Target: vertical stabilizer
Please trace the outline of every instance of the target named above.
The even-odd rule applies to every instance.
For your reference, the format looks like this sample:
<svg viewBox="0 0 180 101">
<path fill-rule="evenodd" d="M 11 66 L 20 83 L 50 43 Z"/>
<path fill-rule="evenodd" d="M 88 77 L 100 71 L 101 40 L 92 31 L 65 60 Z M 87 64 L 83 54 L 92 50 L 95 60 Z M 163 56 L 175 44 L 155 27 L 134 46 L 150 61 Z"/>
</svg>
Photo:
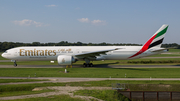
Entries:
<svg viewBox="0 0 180 101">
<path fill-rule="evenodd" d="M 160 48 L 166 33 L 167 29 L 168 29 L 168 25 L 166 24 L 162 25 L 162 26 L 149 40 L 142 46 L 149 47 L 146 49 L 149 49 L 155 47 Z"/>
<path fill-rule="evenodd" d="M 145 43 L 140 51 L 133 55 L 134 56 L 128 57 L 130 58 L 134 57 L 142 53 L 151 48 L 160 48 L 166 33 L 167 29 L 168 29 L 168 25 L 166 24 L 162 25 L 162 26 L 149 40 Z"/>
</svg>

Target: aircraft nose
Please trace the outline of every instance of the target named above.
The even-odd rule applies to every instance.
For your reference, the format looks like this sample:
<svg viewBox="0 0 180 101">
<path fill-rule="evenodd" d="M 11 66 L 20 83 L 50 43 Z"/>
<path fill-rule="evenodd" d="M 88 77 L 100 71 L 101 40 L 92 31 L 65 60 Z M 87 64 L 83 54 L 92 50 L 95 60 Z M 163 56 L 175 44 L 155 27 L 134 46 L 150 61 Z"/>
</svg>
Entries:
<svg viewBox="0 0 180 101">
<path fill-rule="evenodd" d="M 5 58 L 4 55 L 4 53 L 2 53 L 1 56 Z"/>
<path fill-rule="evenodd" d="M 7 58 L 7 54 L 6 53 L 2 53 L 1 55 L 3 58 Z"/>
</svg>

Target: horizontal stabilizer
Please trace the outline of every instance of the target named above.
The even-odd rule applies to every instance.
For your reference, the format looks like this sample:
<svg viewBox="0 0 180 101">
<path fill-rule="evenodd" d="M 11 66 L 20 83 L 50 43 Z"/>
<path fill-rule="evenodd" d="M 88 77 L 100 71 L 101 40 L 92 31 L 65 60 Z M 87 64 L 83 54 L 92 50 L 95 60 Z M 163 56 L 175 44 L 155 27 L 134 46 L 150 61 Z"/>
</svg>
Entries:
<svg viewBox="0 0 180 101">
<path fill-rule="evenodd" d="M 156 52 L 165 50 L 169 51 L 169 49 L 174 49 L 178 47 L 169 47 L 171 48 L 167 48 L 155 49 L 149 51 L 154 52 Z"/>
</svg>

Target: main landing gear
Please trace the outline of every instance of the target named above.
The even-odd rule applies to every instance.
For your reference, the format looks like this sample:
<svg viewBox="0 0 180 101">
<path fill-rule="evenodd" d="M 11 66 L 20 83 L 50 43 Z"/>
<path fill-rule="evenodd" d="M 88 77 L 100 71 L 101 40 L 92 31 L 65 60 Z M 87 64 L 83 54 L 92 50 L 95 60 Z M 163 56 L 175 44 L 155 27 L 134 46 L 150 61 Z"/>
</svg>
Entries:
<svg viewBox="0 0 180 101">
<path fill-rule="evenodd" d="M 86 58 L 84 59 L 86 63 L 83 64 L 83 67 L 93 67 L 93 65 L 94 64 L 90 63 L 90 60 Z"/>
</svg>

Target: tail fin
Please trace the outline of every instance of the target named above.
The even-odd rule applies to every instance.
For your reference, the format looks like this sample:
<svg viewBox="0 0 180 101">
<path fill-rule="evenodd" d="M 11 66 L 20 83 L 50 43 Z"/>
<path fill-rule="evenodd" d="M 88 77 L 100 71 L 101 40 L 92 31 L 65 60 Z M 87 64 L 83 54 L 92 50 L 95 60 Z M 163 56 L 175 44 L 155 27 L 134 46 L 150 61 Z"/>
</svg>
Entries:
<svg viewBox="0 0 180 101">
<path fill-rule="evenodd" d="M 143 46 L 146 50 L 154 47 L 160 48 L 166 33 L 167 29 L 168 29 L 168 25 L 164 24 L 163 26 L 162 24 L 162 27 L 148 40 Z"/>
<path fill-rule="evenodd" d="M 168 27 L 169 26 L 165 24 L 163 25 L 162 26 L 149 40 L 145 43 L 140 51 L 133 55 L 134 56 L 128 57 L 130 58 L 134 57 L 142 53 L 151 48 L 155 48 L 153 47 L 158 48 L 160 48 L 162 43 Z"/>
</svg>

